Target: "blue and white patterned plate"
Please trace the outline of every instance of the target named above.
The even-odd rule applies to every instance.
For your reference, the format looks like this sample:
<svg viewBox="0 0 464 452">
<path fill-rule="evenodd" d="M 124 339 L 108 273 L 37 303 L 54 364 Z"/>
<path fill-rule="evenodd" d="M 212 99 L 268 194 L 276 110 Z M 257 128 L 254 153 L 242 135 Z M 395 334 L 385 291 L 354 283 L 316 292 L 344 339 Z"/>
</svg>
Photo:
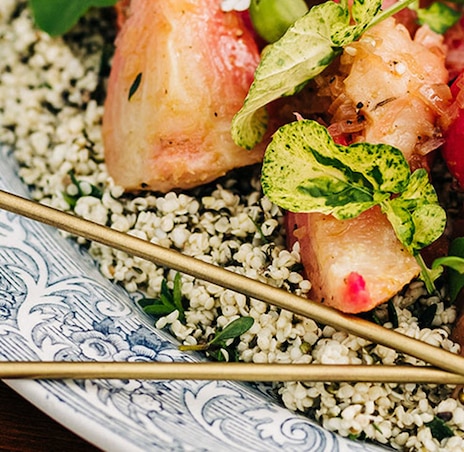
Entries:
<svg viewBox="0 0 464 452">
<path fill-rule="evenodd" d="M 103 449 L 114 451 L 281 451 L 375 451 L 376 447 L 348 441 L 324 430 L 307 419 L 284 408 L 261 385 L 248 385 L 234 382 L 83 380 L 50 381 L 10 380 L 8 384 L 46 413 L 74 432 Z M 196 360 L 195 356 L 179 352 L 175 343 L 170 337 L 154 328 L 125 292 L 102 277 L 90 258 L 73 243 L 65 239 L 54 229 L 7 212 L 0 210 L 0 360 L 70 360 L 75 361 L 102 360 L 153 361 Z M 24 196 L 24 189 L 15 173 L 15 167 L 4 149 L 1 159 L 0 188 Z"/>
</svg>

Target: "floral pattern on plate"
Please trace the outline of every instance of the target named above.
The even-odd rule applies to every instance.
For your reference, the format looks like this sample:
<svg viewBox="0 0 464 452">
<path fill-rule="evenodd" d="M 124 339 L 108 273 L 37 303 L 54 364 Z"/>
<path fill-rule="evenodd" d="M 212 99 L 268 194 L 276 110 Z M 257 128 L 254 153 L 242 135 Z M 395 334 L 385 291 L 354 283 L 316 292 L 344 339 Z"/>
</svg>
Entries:
<svg viewBox="0 0 464 452">
<path fill-rule="evenodd" d="M 326 431 L 306 418 L 282 407 L 262 385 L 249 385 L 237 382 L 108 380 L 8 380 L 8 384 L 53 418 L 102 449 L 116 451 L 145 451 L 150 450 L 175 451 L 373 451 L 379 449 L 371 445 L 351 442 Z M 104 278 L 85 252 L 52 228 L 0 209 L 0 360 L 85 361 L 192 361 L 202 359 L 195 355 L 180 352 L 174 340 L 164 332 L 156 330 L 127 293 Z M 26 194 L 15 172 L 14 164 L 4 148 L 0 156 L 3 170 L 0 175 L 0 188 L 22 195 Z"/>
</svg>

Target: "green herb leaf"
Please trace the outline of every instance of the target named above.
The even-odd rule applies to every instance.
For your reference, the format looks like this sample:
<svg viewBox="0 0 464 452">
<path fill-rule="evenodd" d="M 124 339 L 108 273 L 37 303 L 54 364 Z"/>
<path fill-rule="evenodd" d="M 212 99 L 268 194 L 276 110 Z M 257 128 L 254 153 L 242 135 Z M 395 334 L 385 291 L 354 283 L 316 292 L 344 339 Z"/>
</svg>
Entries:
<svg viewBox="0 0 464 452">
<path fill-rule="evenodd" d="M 268 237 L 265 236 L 261 226 L 249 215 L 249 219 L 251 220 L 255 227 L 263 243 L 269 243 L 269 241 Z"/>
<path fill-rule="evenodd" d="M 434 241 L 443 233 L 446 223 L 446 213 L 440 205 L 435 191 L 424 169 L 418 169 L 411 174 L 408 163 L 400 150 L 387 145 L 363 143 L 356 143 L 347 147 L 335 144 L 327 130 L 315 121 L 303 120 L 282 126 L 275 134 L 265 153 L 262 171 L 262 188 L 269 199 L 284 209 L 295 212 L 318 212 L 331 215 L 339 219 L 353 218 L 375 205 L 379 205 L 391 223 L 397 237 L 410 253 L 415 256 L 422 270 L 422 275 L 429 291 L 434 292 L 432 271 L 428 270 L 419 254 L 420 250 Z"/>
<path fill-rule="evenodd" d="M 234 341 L 231 345 L 226 343 L 231 339 L 238 339 L 239 337 L 250 329 L 254 322 L 253 317 L 241 317 L 231 322 L 221 331 L 217 332 L 213 338 L 208 343 L 189 345 L 180 345 L 178 350 L 185 351 L 205 351 L 210 357 L 219 361 L 238 361 L 238 353 L 234 346 Z"/>
<path fill-rule="evenodd" d="M 118 0 L 29 0 L 29 5 L 32 11 L 37 26 L 49 34 L 55 36 L 63 34 L 70 30 L 87 11 L 91 7 L 107 7 L 115 4 Z"/>
<path fill-rule="evenodd" d="M 182 319 L 184 316 L 184 309 L 182 301 L 181 284 L 181 274 L 177 272 L 174 278 L 172 294 L 172 301 L 174 305 L 179 311 L 180 314 Z"/>
<path fill-rule="evenodd" d="M 421 269 L 420 279 L 424 282 L 428 293 L 432 293 L 436 292 L 436 287 L 435 289 L 434 281 L 440 277 L 443 272 L 443 267 L 439 266 L 439 267 L 433 269 L 429 269 L 425 263 L 421 255 L 416 253 L 416 259 Z"/>
<path fill-rule="evenodd" d="M 72 184 L 76 187 L 77 191 L 76 195 L 72 195 L 67 192 L 66 191 L 62 193 L 64 199 L 72 209 L 76 206 L 78 199 L 84 196 L 89 196 L 101 199 L 103 195 L 103 191 L 93 184 L 88 183 L 85 191 L 83 187 L 84 182 L 79 180 L 78 179 L 72 170 L 68 172 Z M 90 191 L 87 189 L 90 188 Z"/>
<path fill-rule="evenodd" d="M 262 38 L 268 42 L 275 42 L 281 37 L 294 22 L 308 12 L 308 8 L 304 0 L 252 0 L 250 4 L 249 11 L 251 21 L 255 30 Z"/>
<path fill-rule="evenodd" d="M 221 331 L 215 335 L 215 336 L 209 343 L 210 346 L 219 346 L 224 345 L 229 339 L 233 339 L 237 338 L 246 332 L 253 326 L 254 320 L 252 317 L 240 317 L 230 323 Z"/>
<path fill-rule="evenodd" d="M 388 315 L 389 320 L 392 324 L 392 328 L 397 328 L 399 324 L 398 319 L 398 315 L 395 307 L 392 300 L 389 300 L 387 305 Z"/>
<path fill-rule="evenodd" d="M 425 169 L 418 169 L 412 174 L 404 191 L 398 196 L 382 204 L 382 209 L 392 224 L 399 239 L 407 248 L 412 254 L 416 254 L 423 248 L 433 242 L 442 235 L 446 224 L 446 213 L 443 208 L 439 205 L 438 198 Z"/>
<path fill-rule="evenodd" d="M 453 430 L 439 417 L 435 416 L 431 422 L 425 424 L 431 431 L 432 436 L 439 441 L 441 441 L 446 438 L 454 436 Z"/>
<path fill-rule="evenodd" d="M 435 268 L 439 266 L 440 265 L 446 266 L 452 269 L 461 274 L 463 274 L 464 272 L 464 259 L 463 257 L 451 256 L 446 256 L 439 258 L 435 259 L 434 263 L 433 264 L 433 268 Z"/>
<path fill-rule="evenodd" d="M 419 24 L 422 25 L 427 24 L 435 33 L 443 34 L 460 19 L 462 12 L 452 8 L 444 3 L 439 2 L 435 2 L 426 8 L 417 8 L 416 10 Z"/>
<path fill-rule="evenodd" d="M 360 435 L 359 433 L 353 434 L 354 433 L 350 433 L 348 436 L 348 438 L 352 441 L 357 441 L 359 439 Z"/>
<path fill-rule="evenodd" d="M 322 72 L 341 52 L 343 47 L 354 41 L 368 28 L 382 19 L 406 6 L 414 0 L 401 0 L 385 12 L 380 11 L 381 0 L 354 0 L 351 7 L 352 15 L 351 18 L 347 0 L 343 0 L 339 3 L 329 1 L 312 7 L 309 12 L 295 22 L 280 39 L 266 48 L 260 63 L 255 73 L 255 77 L 242 107 L 233 119 L 231 132 L 235 143 L 247 149 L 252 149 L 263 137 L 267 128 L 267 114 L 265 106 L 275 99 L 296 93 L 306 82 Z"/>
<path fill-rule="evenodd" d="M 273 202 L 287 210 L 295 212 L 318 212 L 332 215 L 339 219 L 353 218 L 373 206 L 390 198 L 392 193 L 399 193 L 407 187 L 410 173 L 410 169 L 401 151 L 391 146 L 382 144 L 376 145 L 359 143 L 346 147 L 335 143 L 325 127 L 312 120 L 301 120 L 283 126 L 275 134 L 266 151 L 263 164 L 261 180 L 264 192 Z"/>
<path fill-rule="evenodd" d="M 166 279 L 162 279 L 160 294 L 159 298 L 141 298 L 138 302 L 144 311 L 146 313 L 155 317 L 159 317 L 170 314 L 172 312 L 177 310 L 179 313 L 179 319 L 181 322 L 185 321 L 185 312 L 181 290 L 181 277 L 180 273 L 176 273 L 173 284 L 173 290 L 169 289 Z"/>
<path fill-rule="evenodd" d="M 158 300 L 154 300 L 152 304 L 148 305 L 143 308 L 145 313 L 151 315 L 155 317 L 159 317 L 167 315 L 174 311 L 173 307 L 162 303 Z"/>
<path fill-rule="evenodd" d="M 438 268 L 444 266 L 450 267 L 446 275 L 446 283 L 448 287 L 448 293 L 452 302 L 456 301 L 459 294 L 464 286 L 464 237 L 460 237 L 453 240 L 450 245 L 448 253 L 448 256 L 439 258 L 434 261 L 432 265 L 432 269 Z"/>
</svg>

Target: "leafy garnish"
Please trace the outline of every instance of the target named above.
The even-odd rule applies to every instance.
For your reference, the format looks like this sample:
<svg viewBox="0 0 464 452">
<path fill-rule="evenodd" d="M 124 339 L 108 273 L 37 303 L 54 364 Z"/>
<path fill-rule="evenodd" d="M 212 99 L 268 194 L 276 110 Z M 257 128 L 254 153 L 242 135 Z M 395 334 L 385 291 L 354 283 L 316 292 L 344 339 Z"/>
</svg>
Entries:
<svg viewBox="0 0 464 452">
<path fill-rule="evenodd" d="M 266 48 L 260 63 L 255 73 L 255 77 L 242 107 L 233 119 L 231 132 L 235 143 L 247 149 L 252 149 L 263 137 L 267 128 L 267 114 L 265 106 L 275 99 L 296 93 L 307 82 L 322 72 L 342 52 L 343 47 L 358 39 L 366 29 L 410 4 L 414 0 L 401 0 L 386 11 L 381 11 L 381 0 L 354 0 L 350 9 L 347 0 L 342 0 L 338 3 L 330 1 L 312 7 L 309 12 L 295 22 L 280 39 Z"/>
<path fill-rule="evenodd" d="M 73 171 L 69 171 L 68 174 L 71 180 L 71 183 L 75 186 L 76 190 L 76 194 L 71 194 L 67 192 L 63 192 L 63 197 L 70 207 L 73 208 L 75 207 L 78 199 L 84 196 L 90 196 L 101 199 L 103 195 L 103 191 L 96 186 L 87 182 L 81 181 L 77 179 Z"/>
<path fill-rule="evenodd" d="M 419 25 L 427 24 L 435 33 L 443 34 L 459 20 L 462 13 L 441 2 L 435 2 L 426 8 L 415 8 L 418 18 Z"/>
<path fill-rule="evenodd" d="M 428 293 L 433 293 L 435 290 L 435 286 L 434 282 L 442 275 L 443 271 L 443 267 L 441 266 L 434 268 L 428 268 L 425 262 L 419 253 L 415 255 L 416 259 L 421 269 L 420 278 L 424 283 Z"/>
<path fill-rule="evenodd" d="M 440 269 L 444 266 L 449 267 L 446 277 L 446 281 L 448 288 L 448 292 L 451 302 L 455 302 L 464 285 L 464 237 L 460 237 L 453 240 L 450 245 L 448 252 L 448 256 L 446 256 L 435 259 L 432 265 L 432 269 Z"/>
<path fill-rule="evenodd" d="M 432 421 L 425 424 L 425 426 L 429 428 L 434 439 L 441 441 L 446 438 L 454 436 L 454 432 L 445 422 L 445 421 L 437 416 L 436 415 Z"/>
<path fill-rule="evenodd" d="M 181 277 L 180 273 L 176 273 L 173 283 L 173 290 L 169 289 L 166 279 L 162 280 L 160 294 L 159 298 L 143 298 L 138 301 L 144 312 L 156 318 L 158 318 L 169 314 L 174 311 L 179 311 L 179 321 L 185 321 L 185 310 L 183 304 L 183 299 L 181 291 Z"/>
<path fill-rule="evenodd" d="M 396 309 L 394 305 L 393 300 L 389 300 L 387 304 L 388 317 L 394 329 L 398 327 L 399 326 L 398 315 Z"/>
<path fill-rule="evenodd" d="M 418 169 L 411 174 L 408 163 L 400 150 L 385 144 L 356 143 L 349 146 L 336 145 L 325 127 L 312 120 L 300 120 L 281 127 L 275 134 L 265 153 L 262 171 L 262 188 L 269 199 L 284 209 L 295 212 L 316 212 L 333 215 L 336 219 L 351 219 L 377 204 L 389 220 L 399 240 L 422 266 L 423 262 L 419 255 L 421 249 L 434 241 L 443 233 L 446 223 L 446 213 L 440 205 L 435 191 L 424 169 Z"/>
<path fill-rule="evenodd" d="M 33 14 L 34 19 L 38 27 L 53 36 L 61 35 L 69 31 L 88 10 L 90 7 L 107 7 L 115 4 L 118 0 L 29 0 L 29 5 Z"/>
<path fill-rule="evenodd" d="M 269 241 L 268 237 L 266 237 L 261 226 L 250 216 L 249 217 L 250 219 L 254 225 L 263 243 L 269 243 Z"/>
<path fill-rule="evenodd" d="M 240 336 L 249 330 L 254 323 L 254 319 L 251 317 L 242 317 L 235 320 L 230 323 L 221 331 L 216 334 L 213 339 L 209 342 L 209 346 L 215 345 L 216 346 L 224 346 L 229 339 L 234 339 Z"/>
<path fill-rule="evenodd" d="M 364 211 L 390 198 L 392 193 L 400 193 L 406 189 L 410 172 L 409 166 L 400 150 L 385 144 L 372 145 L 365 143 L 359 143 L 346 147 L 335 143 L 326 128 L 312 120 L 300 120 L 283 126 L 275 133 L 264 157 L 261 181 L 264 193 L 276 204 L 287 210 L 295 212 L 308 212 L 315 211 L 326 214 L 330 214 L 339 219 L 354 218 Z"/>
<path fill-rule="evenodd" d="M 209 341 L 203 344 L 189 345 L 180 345 L 179 349 L 183 351 L 205 351 L 210 356 L 218 360 L 228 360 L 231 356 L 234 357 L 233 344 L 229 344 L 229 341 L 233 341 L 237 339 L 251 328 L 254 322 L 252 317 L 245 316 L 236 319 L 229 323 L 225 328 L 220 331 L 216 332 L 215 336 Z"/>
<path fill-rule="evenodd" d="M 399 239 L 414 256 L 423 248 L 432 243 L 442 235 L 446 224 L 446 212 L 440 205 L 434 188 L 430 181 L 426 170 L 422 168 L 413 172 L 409 178 L 406 188 L 397 196 L 382 204 L 382 209 L 392 224 L 395 231 Z"/>
</svg>

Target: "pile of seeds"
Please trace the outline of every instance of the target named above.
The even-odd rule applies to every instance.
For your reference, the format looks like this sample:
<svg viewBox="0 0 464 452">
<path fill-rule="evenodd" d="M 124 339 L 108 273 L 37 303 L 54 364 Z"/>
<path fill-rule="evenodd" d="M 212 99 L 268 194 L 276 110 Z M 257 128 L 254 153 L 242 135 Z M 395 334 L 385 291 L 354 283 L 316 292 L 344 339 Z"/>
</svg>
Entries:
<svg viewBox="0 0 464 452">
<path fill-rule="evenodd" d="M 12 147 L 20 168 L 20 176 L 30 188 L 32 197 L 44 203 L 156 243 L 304 296 L 310 289 L 310 283 L 300 275 L 299 249 L 286 250 L 283 212 L 261 195 L 257 167 L 239 170 L 212 184 L 184 193 L 129 195 L 111 181 L 105 169 L 100 131 L 106 77 L 108 73 L 114 32 L 111 11 L 94 12 L 63 38 L 52 38 L 34 28 L 25 3 L 20 0 L 1 0 L 0 12 L 0 142 Z M 172 294 L 180 288 L 184 307 L 154 319 L 155 327 L 167 329 L 184 344 L 192 346 L 206 342 L 232 321 L 251 316 L 255 324 L 221 353 L 220 359 L 238 359 L 249 362 L 368 364 L 422 364 L 417 360 L 380 346 L 219 287 L 182 275 L 179 280 L 176 273 L 100 245 L 80 240 L 94 257 L 103 274 L 132 293 L 143 293 L 146 298 L 158 299 L 161 292 Z M 449 451 L 464 450 L 464 406 L 451 396 L 453 388 L 433 385 L 360 384 L 295 383 L 274 384 L 285 406 L 305 413 L 328 429 L 352 438 L 365 439 L 403 450 Z M 456 311 L 437 297 L 427 297 L 421 282 L 415 282 L 390 302 L 372 313 L 376 320 L 403 333 L 457 353 L 460 348 L 448 338 Z"/>
</svg>

